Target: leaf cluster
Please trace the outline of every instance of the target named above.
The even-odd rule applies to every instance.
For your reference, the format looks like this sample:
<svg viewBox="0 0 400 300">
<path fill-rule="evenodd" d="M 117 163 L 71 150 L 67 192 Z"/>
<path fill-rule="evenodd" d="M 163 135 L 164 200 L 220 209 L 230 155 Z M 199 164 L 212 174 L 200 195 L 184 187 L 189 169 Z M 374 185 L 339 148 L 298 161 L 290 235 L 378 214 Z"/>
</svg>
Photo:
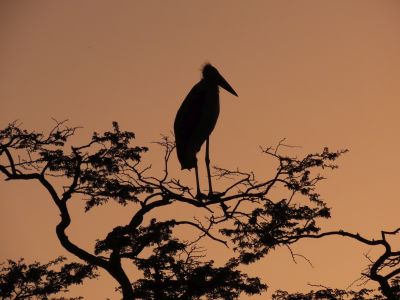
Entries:
<svg viewBox="0 0 400 300">
<path fill-rule="evenodd" d="M 221 233 L 230 238 L 235 245 L 234 249 L 240 253 L 240 261 L 246 264 L 252 263 L 266 255 L 272 249 L 278 246 L 288 246 L 300 239 L 303 235 L 315 234 L 319 232 L 320 228 L 317 224 L 317 220 L 321 218 L 331 218 L 330 209 L 315 190 L 317 183 L 324 178 L 318 174 L 314 174 L 314 169 L 323 168 L 329 168 L 333 169 L 338 167 L 332 163 L 348 150 L 332 152 L 326 147 L 321 153 L 308 154 L 304 158 L 300 159 L 279 154 L 277 150 L 281 144 L 274 149 L 269 147 L 263 152 L 277 159 L 279 163 L 275 178 L 265 185 L 251 183 L 252 188 L 255 186 L 259 192 L 254 194 L 258 197 L 252 200 L 259 205 L 249 211 L 232 212 L 232 217 L 234 226 L 221 229 Z M 283 185 L 289 192 L 289 197 L 276 201 L 272 201 L 269 197 L 270 188 L 279 184 Z M 296 194 L 310 201 L 302 205 L 294 200 Z M 246 192 L 242 194 L 242 202 L 250 195 Z"/>
<path fill-rule="evenodd" d="M 175 225 L 173 221 L 163 222 L 161 228 L 157 222 L 153 219 L 149 227 L 141 228 L 141 232 L 153 232 L 155 226 L 160 230 L 160 235 L 150 234 L 144 234 L 147 240 L 146 244 L 152 246 L 151 254 L 144 258 L 136 257 L 133 261 L 137 268 L 143 272 L 143 278 L 138 280 L 133 284 L 135 297 L 142 299 L 205 299 L 237 299 L 242 292 L 250 295 L 259 294 L 268 287 L 256 277 L 250 277 L 237 269 L 237 264 L 230 260 L 225 266 L 219 267 L 215 266 L 214 261 L 206 261 L 202 251 L 189 243 L 180 241 L 172 236 L 171 228 Z"/>
<path fill-rule="evenodd" d="M 325 287 L 318 290 L 304 293 L 290 293 L 286 291 L 279 290 L 275 292 L 272 296 L 272 300 L 381 300 L 386 299 L 381 295 L 376 295 L 374 290 L 368 289 L 362 289 L 358 291 L 349 290 L 335 289 Z"/>
<path fill-rule="evenodd" d="M 61 256 L 45 264 L 41 264 L 37 262 L 30 264 L 26 264 L 23 259 L 17 261 L 9 260 L 5 263 L 1 265 L 0 272 L 0 296 L 4 299 L 48 299 L 49 296 L 57 294 L 61 292 L 68 292 L 68 287 L 72 285 L 82 284 L 84 279 L 96 278 L 95 267 L 86 264 L 72 263 L 64 263 L 66 259 Z M 74 300 L 81 299 L 81 297 L 76 298 L 61 298 L 63 299 Z"/>
</svg>

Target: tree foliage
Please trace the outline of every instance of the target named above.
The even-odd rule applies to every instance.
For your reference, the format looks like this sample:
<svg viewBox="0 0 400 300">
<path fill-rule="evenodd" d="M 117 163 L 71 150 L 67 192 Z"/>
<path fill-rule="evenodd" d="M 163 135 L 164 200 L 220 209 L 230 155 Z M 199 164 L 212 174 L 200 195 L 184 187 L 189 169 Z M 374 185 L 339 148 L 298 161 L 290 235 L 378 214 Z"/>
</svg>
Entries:
<svg viewBox="0 0 400 300">
<path fill-rule="evenodd" d="M 258 278 L 249 276 L 239 270 L 240 265 L 255 263 L 273 249 L 280 246 L 290 247 L 293 243 L 305 238 L 320 238 L 332 235 L 344 236 L 372 246 L 384 246 L 386 250 L 384 256 L 372 262 L 369 271 L 364 273 L 365 277 L 378 282 L 386 296 L 395 298 L 393 280 L 400 272 L 398 267 L 399 253 L 392 250 L 385 237 L 398 231 L 383 234 L 381 240 L 371 240 L 345 231 L 321 232 L 318 220 L 330 218 L 330 209 L 317 191 L 317 185 L 324 177 L 319 173 L 327 169 L 336 169 L 335 161 L 347 150 L 333 151 L 327 149 L 299 158 L 283 154 L 290 148 L 281 141 L 277 146 L 262 149 L 262 153 L 274 161 L 276 168 L 273 176 L 259 179 L 251 172 L 214 167 L 213 179 L 219 179 L 224 189 L 220 193 L 197 200 L 191 187 L 170 176 L 169 167 L 170 159 L 175 147 L 174 142 L 165 136 L 158 144 L 164 149 L 164 167 L 161 175 L 155 176 L 149 166 L 143 165 L 142 157 L 149 149 L 134 144 L 134 133 L 122 130 L 115 121 L 111 130 L 103 133 L 95 133 L 87 143 L 71 146 L 70 139 L 79 128 L 67 126 L 64 122 L 57 122 L 54 128 L 47 134 L 22 129 L 15 121 L 0 132 L 0 171 L 7 180 L 36 180 L 47 189 L 61 216 L 56 232 L 61 244 L 65 249 L 91 266 L 105 269 L 118 283 L 124 299 L 201 299 L 237 299 L 242 293 L 257 294 L 265 291 L 267 286 Z M 116 227 L 94 245 L 92 251 L 83 249 L 67 236 L 66 231 L 71 222 L 68 206 L 71 201 L 84 201 L 86 211 L 113 201 L 122 205 L 131 205 L 135 208 L 129 222 Z M 233 250 L 231 259 L 221 266 L 217 266 L 198 245 L 199 239 L 205 239 L 228 246 Z M 190 216 L 184 219 L 159 220 L 153 217 L 164 207 L 178 204 L 190 205 L 196 217 Z M 181 226 L 191 226 L 200 236 L 192 241 L 181 241 L 175 233 Z M 129 259 L 142 273 L 142 278 L 131 280 L 122 265 L 122 259 Z M 53 177 L 63 177 L 67 183 L 58 188 Z M 393 269 L 387 275 L 381 275 L 382 270 Z M 151 216 L 151 222 L 145 222 L 145 216 Z M 272 192 L 278 189 L 282 192 L 278 196 Z"/>
<path fill-rule="evenodd" d="M 95 271 L 95 267 L 87 264 L 73 263 L 63 264 L 66 259 L 63 257 L 59 257 L 43 265 L 38 262 L 30 264 L 26 264 L 23 259 L 17 261 L 9 260 L 5 263 L 1 265 L 0 272 L 0 295 L 2 299 L 49 299 L 49 296 L 55 295 L 61 292 L 68 292 L 68 287 L 72 285 L 82 284 L 85 278 L 92 278 L 96 277 Z M 50 298 L 56 300 L 77 300 L 82 297 L 68 298 L 60 297 L 62 298 Z"/>
<path fill-rule="evenodd" d="M 379 300 L 386 299 L 381 295 L 376 295 L 373 290 L 367 289 L 362 289 L 358 291 L 337 289 L 327 288 L 322 288 L 315 291 L 311 291 L 307 293 L 289 293 L 285 291 L 278 291 L 272 296 L 272 300 Z"/>
</svg>

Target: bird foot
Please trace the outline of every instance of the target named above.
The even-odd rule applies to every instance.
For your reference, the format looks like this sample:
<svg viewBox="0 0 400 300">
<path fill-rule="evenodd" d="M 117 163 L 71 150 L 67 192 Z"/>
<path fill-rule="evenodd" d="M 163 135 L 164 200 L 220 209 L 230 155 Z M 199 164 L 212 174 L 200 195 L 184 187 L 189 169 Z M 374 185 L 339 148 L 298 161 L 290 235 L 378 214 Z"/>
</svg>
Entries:
<svg viewBox="0 0 400 300">
<path fill-rule="evenodd" d="M 211 193 L 211 192 L 207 195 L 199 191 L 198 193 L 197 191 L 196 199 L 200 200 L 202 202 L 205 200 L 209 200 L 211 201 L 216 200 L 220 200 L 224 193 Z M 227 214 L 228 214 L 227 210 L 229 209 L 229 205 L 228 207 L 223 201 L 220 201 L 220 203 L 221 207 L 224 212 L 225 215 L 228 216 Z"/>
<path fill-rule="evenodd" d="M 224 197 L 224 193 L 216 192 L 209 192 L 208 197 L 208 199 L 213 200 L 217 200 L 221 198 L 223 195 Z"/>
<path fill-rule="evenodd" d="M 213 193 L 211 192 L 207 195 L 198 191 L 195 197 L 196 199 L 201 200 L 217 200 L 221 198 L 224 194 L 225 193 Z"/>
<path fill-rule="evenodd" d="M 195 197 L 197 199 L 201 201 L 203 201 L 207 199 L 208 197 L 208 196 L 204 194 L 199 191 L 198 191 Z"/>
</svg>

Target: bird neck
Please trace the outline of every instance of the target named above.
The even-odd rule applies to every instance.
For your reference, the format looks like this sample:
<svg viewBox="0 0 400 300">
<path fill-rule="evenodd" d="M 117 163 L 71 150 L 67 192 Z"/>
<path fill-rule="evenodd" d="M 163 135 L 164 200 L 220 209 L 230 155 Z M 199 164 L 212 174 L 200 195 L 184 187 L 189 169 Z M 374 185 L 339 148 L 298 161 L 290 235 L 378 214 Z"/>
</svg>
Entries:
<svg viewBox="0 0 400 300">
<path fill-rule="evenodd" d="M 208 88 L 206 89 L 213 90 L 218 90 L 218 85 L 214 80 L 206 78 L 203 78 L 202 80 L 204 85 Z"/>
</svg>

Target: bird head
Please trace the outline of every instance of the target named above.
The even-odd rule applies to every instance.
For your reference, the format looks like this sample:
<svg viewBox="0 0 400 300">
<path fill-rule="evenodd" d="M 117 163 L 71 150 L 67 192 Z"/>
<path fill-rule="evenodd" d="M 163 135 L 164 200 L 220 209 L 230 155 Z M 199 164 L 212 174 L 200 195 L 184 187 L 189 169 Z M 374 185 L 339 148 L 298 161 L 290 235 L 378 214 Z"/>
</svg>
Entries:
<svg viewBox="0 0 400 300">
<path fill-rule="evenodd" d="M 203 79 L 207 81 L 209 81 L 223 88 L 227 91 L 236 96 L 238 96 L 237 94 L 234 90 L 229 84 L 218 71 L 218 70 L 209 63 L 204 66 L 202 71 Z"/>
</svg>

